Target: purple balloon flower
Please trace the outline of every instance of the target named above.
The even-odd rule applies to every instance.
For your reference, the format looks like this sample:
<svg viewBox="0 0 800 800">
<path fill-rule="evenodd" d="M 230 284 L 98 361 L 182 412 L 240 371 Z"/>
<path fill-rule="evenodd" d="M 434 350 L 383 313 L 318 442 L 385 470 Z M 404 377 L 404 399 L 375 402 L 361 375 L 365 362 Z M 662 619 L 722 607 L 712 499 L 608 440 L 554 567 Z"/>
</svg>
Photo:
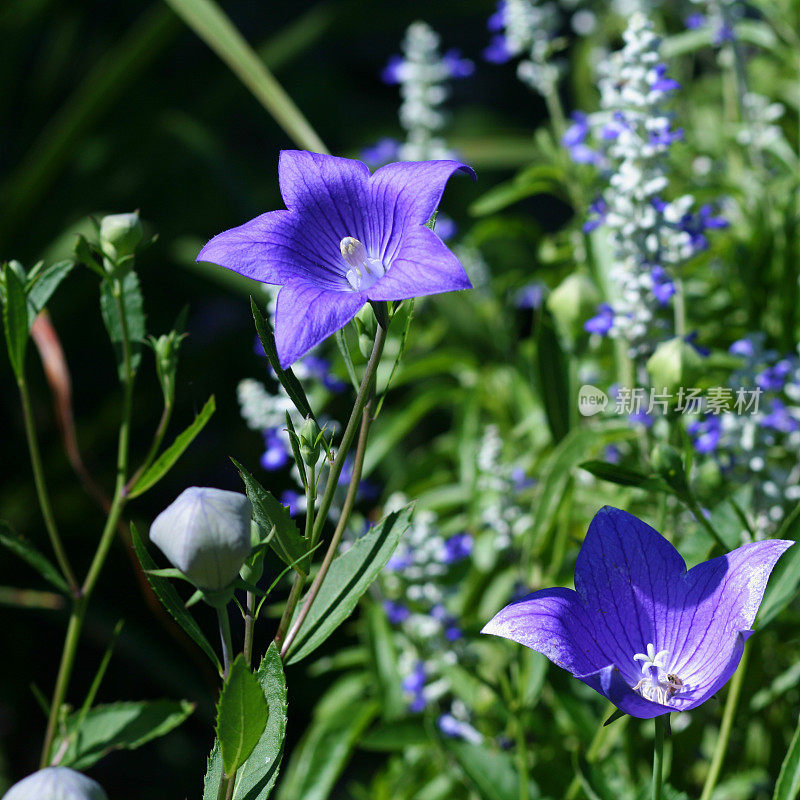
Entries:
<svg viewBox="0 0 800 800">
<path fill-rule="evenodd" d="M 392 163 L 373 173 L 360 161 L 302 151 L 281 151 L 279 166 L 279 184 L 287 209 L 269 212 L 216 236 L 201 250 L 196 260 L 213 262 L 258 281 L 282 286 L 277 299 L 275 330 L 277 350 L 282 367 L 287 367 L 324 339 L 349 322 L 366 302 L 398 300 L 472 287 L 460 261 L 426 225 L 438 206 L 448 179 L 458 170 L 475 177 L 473 169 L 454 160 Z"/>
<path fill-rule="evenodd" d="M 687 711 L 706 701 L 728 681 L 738 665 L 771 572 L 778 559 L 793 542 L 776 540 L 754 542 L 688 570 L 680 554 L 665 538 L 637 518 L 621 510 L 605 507 L 593 518 L 575 566 L 575 590 L 558 588 L 537 591 L 501 610 L 482 630 L 517 642 L 539 652 L 614 703 L 623 712 L 646 720 L 672 711 Z"/>
</svg>

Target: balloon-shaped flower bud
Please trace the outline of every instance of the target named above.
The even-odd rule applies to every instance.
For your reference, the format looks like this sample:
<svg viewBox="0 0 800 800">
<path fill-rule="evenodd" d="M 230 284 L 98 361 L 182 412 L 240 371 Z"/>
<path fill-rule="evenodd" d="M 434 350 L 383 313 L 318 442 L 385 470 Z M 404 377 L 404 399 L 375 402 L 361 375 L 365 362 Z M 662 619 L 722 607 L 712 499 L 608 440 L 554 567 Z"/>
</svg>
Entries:
<svg viewBox="0 0 800 800">
<path fill-rule="evenodd" d="M 647 363 L 647 370 L 651 377 L 653 386 L 659 389 L 673 391 L 681 387 L 689 387 L 701 373 L 703 366 L 702 357 L 693 347 L 682 338 L 678 337 L 660 343 Z"/>
<path fill-rule="evenodd" d="M 371 305 L 365 305 L 358 313 L 355 317 L 355 323 L 358 334 L 358 342 L 359 350 L 365 358 L 369 358 L 377 331 L 377 319 Z"/>
<path fill-rule="evenodd" d="M 113 261 L 133 253 L 144 235 L 138 212 L 116 214 L 104 216 L 100 223 L 100 244 L 102 249 Z"/>
<path fill-rule="evenodd" d="M 28 776 L 12 786 L 4 796 L 2 800 L 108 800 L 107 795 L 99 784 L 81 773 L 66 767 L 48 767 Z"/>
<path fill-rule="evenodd" d="M 251 524 L 252 506 L 246 496 L 240 493 L 212 488 L 189 487 L 156 518 L 150 529 L 150 538 L 161 550 L 174 567 L 178 569 L 198 588 L 214 592 L 228 588 L 236 578 L 245 560 L 251 552 Z"/>
<path fill-rule="evenodd" d="M 306 464 L 313 467 L 317 463 L 319 456 L 321 438 L 322 434 L 318 425 L 314 419 L 309 416 L 303 423 L 298 431 L 299 447 L 301 455 Z"/>
<path fill-rule="evenodd" d="M 580 273 L 576 273 L 568 276 L 561 284 L 552 291 L 547 300 L 547 307 L 552 315 L 561 334 L 571 343 L 580 338 L 584 332 L 583 323 L 593 314 L 601 298 L 595 285 L 587 275 Z"/>
</svg>

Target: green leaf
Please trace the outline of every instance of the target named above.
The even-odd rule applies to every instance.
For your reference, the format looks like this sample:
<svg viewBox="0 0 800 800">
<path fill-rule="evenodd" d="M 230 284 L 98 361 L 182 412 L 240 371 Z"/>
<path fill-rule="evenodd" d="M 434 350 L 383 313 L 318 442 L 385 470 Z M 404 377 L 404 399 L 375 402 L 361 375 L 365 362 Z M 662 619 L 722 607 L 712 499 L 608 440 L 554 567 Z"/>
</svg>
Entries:
<svg viewBox="0 0 800 800">
<path fill-rule="evenodd" d="M 27 302 L 24 289 L 24 285 L 17 273 L 10 265 L 6 264 L 3 269 L 2 278 L 4 286 L 3 322 L 9 358 L 14 373 L 18 380 L 22 377 L 29 332 Z"/>
<path fill-rule="evenodd" d="M 539 547 L 546 541 L 546 537 L 552 526 L 568 480 L 572 471 L 592 449 L 630 437 L 634 435 L 630 428 L 622 427 L 610 427 L 601 429 L 579 428 L 573 429 L 552 452 L 544 469 L 534 505 L 534 517 L 531 528 L 535 541 Z"/>
<path fill-rule="evenodd" d="M 357 393 L 359 387 L 359 383 L 346 338 L 343 327 L 335 332 L 335 341 L 345 363 L 349 378 L 354 389 Z"/>
<path fill-rule="evenodd" d="M 351 675 L 335 684 L 318 704 L 311 724 L 298 745 L 294 748 L 289 766 L 281 783 L 277 796 L 278 800 L 328 800 L 335 785 L 350 759 L 356 746 L 364 732 L 375 719 L 379 711 L 377 702 L 364 699 L 367 681 L 364 675 Z"/>
<path fill-rule="evenodd" d="M 187 701 L 156 700 L 158 701 L 124 702 L 97 706 L 86 713 L 78 727 L 77 723 L 79 713 L 70 714 L 66 724 L 66 736 L 69 742 L 60 764 L 78 770 L 87 769 L 112 750 L 133 750 L 154 739 L 165 735 L 184 722 L 194 709 L 194 704 Z M 52 748 L 57 753 L 65 744 L 59 736 Z"/>
<path fill-rule="evenodd" d="M 234 800 L 266 800 L 277 778 L 282 754 L 287 720 L 287 699 L 285 678 L 278 648 L 272 642 L 255 675 L 268 705 L 268 716 L 266 727 L 250 756 L 237 772 L 235 785 Z M 219 744 L 217 740 L 209 756 L 204 785 L 203 800 L 216 800 L 223 767 Z"/>
<path fill-rule="evenodd" d="M 51 265 L 39 273 L 27 289 L 28 303 L 28 321 L 29 329 L 33 324 L 36 316 L 45 306 L 62 281 L 74 267 L 74 262 L 70 260 L 64 260 Z"/>
<path fill-rule="evenodd" d="M 781 767 L 772 800 L 795 800 L 800 792 L 800 718 Z"/>
<path fill-rule="evenodd" d="M 394 635 L 383 607 L 376 603 L 371 603 L 367 611 L 367 620 L 369 636 L 369 650 L 381 697 L 381 705 L 383 718 L 388 721 L 395 720 L 403 716 L 407 705 L 402 687 L 402 679 L 398 669 Z"/>
<path fill-rule="evenodd" d="M 442 747 L 455 759 L 470 784 L 474 786 L 482 800 L 516 800 L 520 797 L 519 780 L 515 767 L 513 757 L 510 753 L 489 747 L 446 737 L 441 737 Z M 539 792 L 535 791 L 526 796 L 539 797 Z"/>
<path fill-rule="evenodd" d="M 149 582 L 157 596 L 167 610 L 180 625 L 183 629 L 208 656 L 221 673 L 221 667 L 218 657 L 197 623 L 188 611 L 177 592 L 168 579 L 156 577 L 148 572 L 157 566 L 150 556 L 134 524 L 131 522 L 131 536 L 134 549 Z"/>
<path fill-rule="evenodd" d="M 508 206 L 534 195 L 541 194 L 550 194 L 561 199 L 566 197 L 563 170 L 555 166 L 543 164 L 536 164 L 525 169 L 509 181 L 497 185 L 473 202 L 469 208 L 469 213 L 474 216 L 482 216 L 500 211 Z"/>
<path fill-rule="evenodd" d="M 24 539 L 13 534 L 12 530 L 5 521 L 0 521 L 0 544 L 21 558 L 38 572 L 46 580 L 57 589 L 66 594 L 70 593 L 69 586 L 56 567 L 38 550 L 30 543 Z"/>
<path fill-rule="evenodd" d="M 334 559 L 313 606 L 290 649 L 287 663 L 292 664 L 300 661 L 320 646 L 353 611 L 359 599 L 376 578 L 386 564 L 399 543 L 400 538 L 410 525 L 413 503 L 400 510 L 391 513 L 357 541 L 349 550 Z"/>
<path fill-rule="evenodd" d="M 538 324 L 536 370 L 548 425 L 555 444 L 560 442 L 569 431 L 570 424 L 569 405 L 571 401 L 568 363 L 555 331 L 552 319 L 547 311 L 543 310 Z"/>
<path fill-rule="evenodd" d="M 269 532 L 274 526 L 275 534 L 270 540 L 270 546 L 286 564 L 294 566 L 304 574 L 308 573 L 309 564 L 307 544 L 290 515 L 288 508 L 284 506 L 269 492 L 235 459 L 231 459 L 239 472 L 245 485 L 247 495 L 252 504 L 254 520 L 265 532 Z"/>
<path fill-rule="evenodd" d="M 619 485 L 636 487 L 655 491 L 670 492 L 670 488 L 656 476 L 649 476 L 639 471 L 616 464 L 595 460 L 590 460 L 577 465 L 600 479 Z"/>
<path fill-rule="evenodd" d="M 115 283 L 116 287 L 107 281 L 101 282 L 101 311 L 104 322 L 116 355 L 119 376 L 121 383 L 126 381 L 123 345 L 124 339 L 123 326 L 119 306 L 123 309 L 130 351 L 130 366 L 132 374 L 136 374 L 141 358 L 141 349 L 145 334 L 145 319 L 142 296 L 139 281 L 135 272 L 131 270 L 121 280 Z M 119 293 L 119 299 L 115 295 L 115 291 Z"/>
<path fill-rule="evenodd" d="M 360 739 L 358 745 L 360 749 L 379 752 L 386 752 L 401 751 L 409 747 L 430 745 L 430 739 L 423 725 L 419 720 L 411 719 L 405 719 L 384 723 L 371 730 Z"/>
<path fill-rule="evenodd" d="M 269 715 L 269 707 L 259 681 L 245 662 L 244 656 L 240 654 L 231 665 L 220 695 L 217 709 L 216 732 L 220 747 L 225 774 L 230 776 L 246 762 L 264 732 Z"/>
<path fill-rule="evenodd" d="M 165 476 L 204 427 L 216 410 L 215 399 L 212 395 L 192 422 L 154 462 L 138 479 L 128 492 L 128 497 L 132 498 L 141 495 Z"/>
<path fill-rule="evenodd" d="M 327 153 L 326 148 L 304 116 L 220 7 L 212 0 L 165 0 L 183 20 L 227 65 L 299 147 L 319 153 Z"/>
<path fill-rule="evenodd" d="M 377 418 L 381 410 L 386 397 L 394 379 L 396 373 L 405 353 L 407 347 L 409 334 L 414 314 L 414 305 L 415 301 L 412 297 L 409 302 L 409 306 L 405 323 L 401 335 L 398 351 L 390 373 L 376 407 L 373 419 Z"/>
<path fill-rule="evenodd" d="M 276 348 L 274 333 L 269 319 L 264 316 L 253 298 L 251 296 L 251 309 L 258 335 L 268 360 L 278 379 L 299 412 L 305 418 L 310 416 L 316 420 L 307 398 L 303 387 L 290 368 L 284 370 L 280 364 Z"/>
<path fill-rule="evenodd" d="M 796 544 L 785 553 L 778 562 L 768 582 L 756 620 L 756 626 L 760 628 L 766 625 L 778 615 L 797 595 L 800 584 L 800 545 Z M 783 525 L 776 538 L 791 539 L 797 542 L 800 534 L 800 516 L 793 515 L 786 521 L 790 524 Z"/>
</svg>

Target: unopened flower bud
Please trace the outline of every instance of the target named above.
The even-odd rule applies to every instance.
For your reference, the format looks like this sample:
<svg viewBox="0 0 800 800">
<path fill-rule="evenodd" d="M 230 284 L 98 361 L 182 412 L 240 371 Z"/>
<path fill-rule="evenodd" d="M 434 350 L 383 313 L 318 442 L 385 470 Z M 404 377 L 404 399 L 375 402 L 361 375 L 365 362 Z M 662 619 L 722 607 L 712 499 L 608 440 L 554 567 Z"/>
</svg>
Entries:
<svg viewBox="0 0 800 800">
<path fill-rule="evenodd" d="M 701 372 L 703 364 L 702 358 L 694 348 L 681 338 L 677 337 L 659 344 L 647 363 L 647 370 L 651 377 L 653 386 L 667 390 L 673 391 L 680 387 L 690 386 Z"/>
<path fill-rule="evenodd" d="M 108 800 L 107 795 L 99 784 L 81 773 L 66 767 L 47 767 L 28 776 L 11 787 L 4 796 L 2 800 Z"/>
<path fill-rule="evenodd" d="M 369 358 L 377 331 L 377 327 L 378 323 L 371 305 L 366 304 L 358 313 L 354 319 L 358 335 L 359 350 L 365 358 Z"/>
<path fill-rule="evenodd" d="M 178 569 L 198 588 L 213 591 L 220 591 L 230 586 L 251 551 L 251 504 L 247 497 L 240 493 L 212 488 L 190 487 L 154 520 L 150 530 L 150 538 L 161 550 L 174 567 Z"/>
<path fill-rule="evenodd" d="M 551 292 L 547 300 L 547 307 L 552 315 L 561 334 L 570 342 L 575 342 L 584 333 L 583 324 L 594 312 L 596 307 L 600 300 L 600 295 L 595 285 L 587 275 L 580 273 L 570 275 Z"/>
<path fill-rule="evenodd" d="M 314 419 L 309 416 L 303 423 L 298 431 L 299 445 L 300 452 L 303 459 L 308 466 L 315 466 L 319 458 L 321 433 L 318 425 Z"/>
<path fill-rule="evenodd" d="M 100 245 L 104 252 L 113 260 L 132 254 L 142 238 L 143 232 L 138 212 L 108 215 L 103 217 L 100 223 Z"/>
</svg>

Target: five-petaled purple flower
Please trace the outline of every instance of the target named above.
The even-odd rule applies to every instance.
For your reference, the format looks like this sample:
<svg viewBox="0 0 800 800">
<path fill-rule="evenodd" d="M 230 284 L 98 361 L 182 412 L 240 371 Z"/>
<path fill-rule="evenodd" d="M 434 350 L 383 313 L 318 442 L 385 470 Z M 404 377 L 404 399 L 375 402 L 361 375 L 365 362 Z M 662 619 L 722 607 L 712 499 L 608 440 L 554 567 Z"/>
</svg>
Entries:
<svg viewBox="0 0 800 800">
<path fill-rule="evenodd" d="M 687 711 L 706 701 L 728 681 L 738 665 L 771 572 L 778 559 L 793 542 L 771 539 L 747 544 L 723 556 L 702 563 L 689 570 L 675 548 L 650 526 L 622 510 L 605 507 L 593 518 L 575 566 L 575 590 L 558 588 L 537 591 L 501 610 L 482 631 L 515 641 L 539 652 L 614 703 L 621 711 L 646 720 L 672 711 Z"/>
<path fill-rule="evenodd" d="M 389 163 L 371 175 L 367 166 L 359 161 L 302 151 L 281 151 L 279 166 L 279 184 L 287 210 L 270 211 L 240 226 L 216 235 L 200 252 L 196 260 L 215 263 L 259 281 L 282 286 L 277 301 L 275 329 L 277 349 L 282 367 L 286 367 L 351 320 L 366 302 L 398 300 L 472 287 L 458 259 L 426 225 L 437 207 L 450 175 L 460 170 L 475 177 L 472 168 L 452 160 Z"/>
</svg>

